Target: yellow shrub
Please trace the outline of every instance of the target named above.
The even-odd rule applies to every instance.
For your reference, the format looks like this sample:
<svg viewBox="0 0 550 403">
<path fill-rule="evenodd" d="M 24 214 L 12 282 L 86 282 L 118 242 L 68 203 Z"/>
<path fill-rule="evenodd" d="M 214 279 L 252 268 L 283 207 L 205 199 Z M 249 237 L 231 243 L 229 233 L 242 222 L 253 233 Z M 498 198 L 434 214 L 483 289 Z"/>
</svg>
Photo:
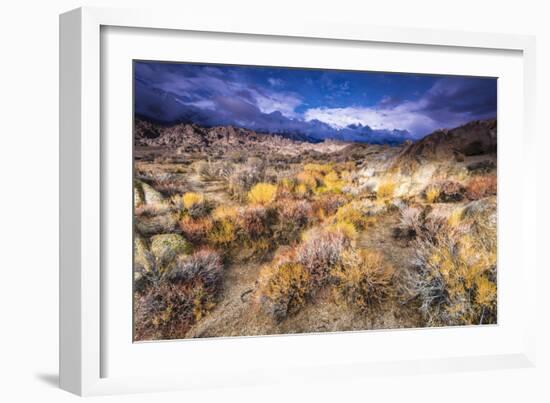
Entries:
<svg viewBox="0 0 550 403">
<path fill-rule="evenodd" d="M 438 225 L 434 225 L 430 233 L 417 239 L 417 247 L 418 279 L 413 279 L 412 286 L 422 302 L 421 309 L 429 325 L 449 325 L 466 324 L 493 323 L 496 319 L 496 285 L 491 279 L 495 276 L 496 264 L 496 248 L 492 247 L 490 242 L 480 238 L 473 232 L 471 227 L 449 225 L 448 220 L 441 219 Z M 433 225 L 428 222 L 428 226 Z"/>
<path fill-rule="evenodd" d="M 348 203 L 337 210 L 336 214 L 336 218 L 337 222 L 343 222 L 351 224 L 358 230 L 360 230 L 366 227 L 368 223 L 368 218 L 360 209 L 355 203 Z"/>
<path fill-rule="evenodd" d="M 342 264 L 334 269 L 333 273 L 338 281 L 335 286 L 336 295 L 350 305 L 361 310 L 366 310 L 381 303 L 394 294 L 393 281 L 395 270 L 390 264 L 386 262 L 382 254 L 373 250 L 361 249 L 359 250 L 348 250 L 343 252 L 342 257 Z"/>
<path fill-rule="evenodd" d="M 476 279 L 476 302 L 481 305 L 486 307 L 490 307 L 496 304 L 497 290 L 496 284 L 488 279 L 486 276 L 482 276 Z"/>
<path fill-rule="evenodd" d="M 343 234 L 347 238 L 352 241 L 356 240 L 358 235 L 357 231 L 354 225 L 348 222 L 343 221 L 341 222 L 337 222 L 328 226 L 326 229 L 327 232 L 338 232 Z"/>
<path fill-rule="evenodd" d="M 304 165 L 304 171 L 309 172 L 315 172 L 323 174 L 325 174 L 331 171 L 332 169 L 332 165 L 330 164 L 325 164 L 309 163 Z"/>
<path fill-rule="evenodd" d="M 258 255 L 261 255 L 267 253 L 273 245 L 271 240 L 270 239 L 262 238 L 259 238 L 251 240 L 250 239 L 246 241 L 246 246 L 250 249 L 251 253 Z"/>
<path fill-rule="evenodd" d="M 216 220 L 233 219 L 237 217 L 238 213 L 238 209 L 234 206 L 220 205 L 212 212 L 212 218 Z"/>
<path fill-rule="evenodd" d="M 325 191 L 332 192 L 340 193 L 343 186 L 344 186 L 344 181 L 340 180 L 337 173 L 333 171 L 331 171 L 325 175 L 323 179 Z"/>
<path fill-rule="evenodd" d="M 440 193 L 439 189 L 433 186 L 431 186 L 426 190 L 425 195 L 426 201 L 429 203 L 433 203 L 437 201 L 438 198 Z"/>
<path fill-rule="evenodd" d="M 388 198 L 392 197 L 396 188 L 396 186 L 395 182 L 388 180 L 387 181 L 380 183 L 378 187 L 377 194 L 378 198 Z"/>
<path fill-rule="evenodd" d="M 292 191 L 294 188 L 295 183 L 294 182 L 291 178 L 284 178 L 279 181 L 279 187 L 285 190 Z"/>
<path fill-rule="evenodd" d="M 259 292 L 260 300 L 266 312 L 271 315 L 277 320 L 281 320 L 290 315 L 297 312 L 306 302 L 307 296 L 310 291 L 310 283 L 309 274 L 301 264 L 292 262 L 288 262 L 274 267 L 270 266 L 263 268 L 260 274 L 260 285 Z"/>
<path fill-rule="evenodd" d="M 231 221 L 226 219 L 222 219 L 215 222 L 208 236 L 208 240 L 212 243 L 218 245 L 226 245 L 232 242 L 236 239 L 236 228 L 235 224 Z"/>
<path fill-rule="evenodd" d="M 449 216 L 447 220 L 448 220 L 448 224 L 452 227 L 456 227 L 461 223 L 462 219 L 462 214 L 463 212 L 461 208 L 456 208 L 458 209 L 453 210 Z"/>
<path fill-rule="evenodd" d="M 296 178 L 299 184 L 300 184 L 311 190 L 315 189 L 319 184 L 322 179 L 322 176 L 317 172 L 308 171 L 304 171 L 297 174 Z"/>
<path fill-rule="evenodd" d="M 300 184 L 296 186 L 295 191 L 296 195 L 297 195 L 300 197 L 306 197 L 309 193 L 307 186 L 304 184 Z"/>
<path fill-rule="evenodd" d="M 324 176 L 324 181 L 325 183 L 330 182 L 335 182 L 339 180 L 338 174 L 336 172 L 332 171 L 331 171 Z"/>
<path fill-rule="evenodd" d="M 193 192 L 189 192 L 184 194 L 182 198 L 183 204 L 186 209 L 190 209 L 194 206 L 196 205 L 204 202 L 204 197 L 201 195 Z"/>
<path fill-rule="evenodd" d="M 268 204 L 274 201 L 277 193 L 277 186 L 271 184 L 265 183 L 258 183 L 249 191 L 248 196 L 249 201 L 252 203 L 264 205 Z"/>
</svg>

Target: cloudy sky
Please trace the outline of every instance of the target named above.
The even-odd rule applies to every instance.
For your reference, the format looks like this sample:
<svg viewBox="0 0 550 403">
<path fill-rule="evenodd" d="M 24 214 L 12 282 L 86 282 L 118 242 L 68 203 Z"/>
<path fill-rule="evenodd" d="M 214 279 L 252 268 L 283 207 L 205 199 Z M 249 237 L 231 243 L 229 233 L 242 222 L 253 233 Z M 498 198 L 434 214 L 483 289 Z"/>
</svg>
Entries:
<svg viewBox="0 0 550 403">
<path fill-rule="evenodd" d="M 304 134 L 316 139 L 331 138 L 360 141 L 389 142 L 421 137 L 439 128 L 452 128 L 472 120 L 496 117 L 497 104 L 496 79 L 408 74 L 258 67 L 147 62 L 135 61 L 135 111 L 137 115 L 163 123 L 190 122 L 205 126 L 230 125 L 266 132 Z"/>
</svg>

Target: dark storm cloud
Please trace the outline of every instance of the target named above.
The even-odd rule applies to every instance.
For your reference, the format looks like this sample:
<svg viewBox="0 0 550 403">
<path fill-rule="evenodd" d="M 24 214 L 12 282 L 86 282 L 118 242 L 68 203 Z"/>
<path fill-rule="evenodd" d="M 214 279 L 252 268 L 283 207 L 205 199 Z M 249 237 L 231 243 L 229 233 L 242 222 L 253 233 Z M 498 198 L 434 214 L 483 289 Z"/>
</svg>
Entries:
<svg viewBox="0 0 550 403">
<path fill-rule="evenodd" d="M 401 83 L 384 82 L 384 87 L 376 89 L 357 79 L 364 76 L 340 73 L 336 76 L 324 71 L 316 77 L 307 71 L 285 71 L 286 77 L 277 77 L 282 69 L 268 68 L 260 69 L 220 66 L 135 62 L 135 111 L 137 115 L 162 123 L 188 122 L 206 126 L 231 125 L 266 132 L 303 134 L 317 139 L 330 138 L 361 141 L 396 142 L 425 135 L 436 128 L 456 126 L 470 120 L 496 116 L 496 80 L 453 77 L 424 78 L 424 88 L 412 86 L 408 93 L 399 92 Z M 362 104 L 364 98 L 356 94 L 358 89 L 379 98 L 375 104 Z M 292 80 L 299 73 L 301 78 Z M 323 104 L 323 99 L 331 100 Z"/>
</svg>

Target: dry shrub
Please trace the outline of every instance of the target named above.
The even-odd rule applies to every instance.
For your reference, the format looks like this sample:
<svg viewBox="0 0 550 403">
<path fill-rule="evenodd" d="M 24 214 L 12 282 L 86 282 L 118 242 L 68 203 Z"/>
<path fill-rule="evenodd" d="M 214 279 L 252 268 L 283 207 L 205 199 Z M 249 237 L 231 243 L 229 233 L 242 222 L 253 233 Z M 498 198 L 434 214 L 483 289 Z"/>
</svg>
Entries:
<svg viewBox="0 0 550 403">
<path fill-rule="evenodd" d="M 221 205 L 217 207 L 212 211 L 212 218 L 215 220 L 220 220 L 227 219 L 231 220 L 236 219 L 237 216 L 239 212 L 238 208 L 234 206 Z"/>
<path fill-rule="evenodd" d="M 395 191 L 396 187 L 396 183 L 390 180 L 386 180 L 378 185 L 377 192 L 377 196 L 379 199 L 383 199 L 390 198 L 392 197 Z"/>
<path fill-rule="evenodd" d="M 236 199 L 241 200 L 245 199 L 250 189 L 256 184 L 265 180 L 265 167 L 262 165 L 252 165 L 248 164 L 238 166 L 231 174 L 228 179 L 229 191 Z"/>
<path fill-rule="evenodd" d="M 357 230 L 362 230 L 367 226 L 369 221 L 368 216 L 361 206 L 358 202 L 351 202 L 345 205 L 344 205 L 337 210 L 336 215 L 336 220 L 339 222 L 345 222 L 354 225 Z"/>
<path fill-rule="evenodd" d="M 154 188 L 162 194 L 166 196 L 172 196 L 183 193 L 187 190 L 188 186 L 182 179 L 172 175 L 167 178 L 164 178 L 156 180 L 153 183 Z"/>
<path fill-rule="evenodd" d="M 190 256 L 180 257 L 175 268 L 160 281 L 155 282 L 143 292 L 135 294 L 135 340 L 183 338 L 192 325 L 216 305 L 221 288 L 223 266 L 220 256 L 214 251 L 205 249 L 197 252 Z"/>
<path fill-rule="evenodd" d="M 318 173 L 324 175 L 328 173 L 333 170 L 333 166 L 334 165 L 330 164 L 309 163 L 304 165 L 304 171 L 307 172 Z"/>
<path fill-rule="evenodd" d="M 175 267 L 170 273 L 167 278 L 171 283 L 190 283 L 198 281 L 202 284 L 206 291 L 210 293 L 215 294 L 219 292 L 221 284 L 223 269 L 222 259 L 218 253 L 210 249 L 202 249 L 189 256 L 184 256 L 179 258 Z"/>
<path fill-rule="evenodd" d="M 190 209 L 194 207 L 195 205 L 199 204 L 204 203 L 204 198 L 202 195 L 192 192 L 187 192 L 189 193 L 185 193 L 182 197 L 183 205 L 186 209 Z"/>
<path fill-rule="evenodd" d="M 497 201 L 495 196 L 491 196 L 477 201 L 473 201 L 467 204 L 462 210 L 462 220 L 469 223 L 470 234 L 483 246 L 485 250 L 496 251 L 497 245 Z"/>
<path fill-rule="evenodd" d="M 214 162 L 201 160 L 194 164 L 195 171 L 203 181 L 214 181 L 219 180 L 230 177 L 234 170 L 234 166 L 231 162 L 225 161 Z"/>
<path fill-rule="evenodd" d="M 210 302 L 205 297 L 204 291 L 200 285 L 174 284 L 163 282 L 147 289 L 144 294 L 135 294 L 134 301 L 134 340 L 172 339 L 183 338 L 195 321 L 194 316 L 195 311 L 202 311 L 203 306 L 210 306 Z"/>
<path fill-rule="evenodd" d="M 278 321 L 282 320 L 288 316 L 296 313 L 306 302 L 310 289 L 310 278 L 306 269 L 300 264 L 292 262 L 288 262 L 277 265 L 264 267 L 260 273 L 259 284 L 259 299 L 264 311 Z"/>
<path fill-rule="evenodd" d="M 394 291 L 393 282 L 395 271 L 391 265 L 387 263 L 380 252 L 364 249 L 358 250 L 348 250 L 343 252 L 341 265 L 334 267 L 333 274 L 337 280 L 335 286 L 336 295 L 348 304 L 363 311 L 379 306 L 382 302 L 393 295 Z"/>
<path fill-rule="evenodd" d="M 416 236 L 422 229 L 424 217 L 423 212 L 420 207 L 412 206 L 411 206 L 400 209 L 400 221 L 398 226 L 393 229 L 393 237 L 399 239 L 410 240 L 415 238 Z"/>
<path fill-rule="evenodd" d="M 457 208 L 453 209 L 447 218 L 447 222 L 449 226 L 453 227 L 457 227 L 462 223 L 463 215 L 463 209 L 459 207 L 460 208 Z"/>
<path fill-rule="evenodd" d="M 249 202 L 255 204 L 266 205 L 274 201 L 277 194 L 277 186 L 267 183 L 258 183 L 249 191 L 248 196 Z"/>
<path fill-rule="evenodd" d="M 218 247 L 226 247 L 228 246 L 237 239 L 237 227 L 234 221 L 229 219 L 223 219 L 219 220 L 215 220 L 211 229 L 207 237 L 209 242 Z"/>
<path fill-rule="evenodd" d="M 292 198 L 296 184 L 294 180 L 290 178 L 283 178 L 277 182 L 277 193 L 276 197 L 277 199 L 281 199 Z"/>
<path fill-rule="evenodd" d="M 195 163 L 193 167 L 195 171 L 203 181 L 209 181 L 217 179 L 217 173 L 214 164 L 209 161 L 202 160 Z"/>
<path fill-rule="evenodd" d="M 246 237 L 249 239 L 253 239 L 263 237 L 270 235 L 270 225 L 272 221 L 273 211 L 261 205 L 254 205 L 252 206 L 248 206 L 240 211 L 237 220 Z"/>
<path fill-rule="evenodd" d="M 205 242 L 209 233 L 212 229 L 213 223 L 211 219 L 207 217 L 204 218 L 194 219 L 189 216 L 185 216 L 179 223 L 180 228 L 185 238 L 191 242 L 199 244 Z"/>
<path fill-rule="evenodd" d="M 465 189 L 460 183 L 452 181 L 445 181 L 438 184 L 439 194 L 436 201 L 445 203 L 448 202 L 456 202 L 460 201 L 464 199 L 464 195 Z"/>
<path fill-rule="evenodd" d="M 336 222 L 326 227 L 325 230 L 328 232 L 340 233 L 347 239 L 352 242 L 356 241 L 357 237 L 358 237 L 358 233 L 354 225 L 350 223 L 346 222 Z"/>
<path fill-rule="evenodd" d="M 429 203 L 434 203 L 438 200 L 440 193 L 440 191 L 438 187 L 433 185 L 431 185 L 424 191 L 426 201 Z"/>
<path fill-rule="evenodd" d="M 311 191 L 310 190 L 305 184 L 301 183 L 297 185 L 294 190 L 295 195 L 299 198 L 306 198 L 310 196 L 311 195 Z"/>
<path fill-rule="evenodd" d="M 497 290 L 496 284 L 487 277 L 485 276 L 481 276 L 476 279 L 475 289 L 476 288 L 475 302 L 481 306 L 486 307 L 490 310 L 494 309 L 496 304 Z M 483 323 L 483 317 L 479 320 Z"/>
<path fill-rule="evenodd" d="M 341 263 L 342 253 L 344 249 L 350 246 L 350 241 L 343 233 L 337 232 L 326 232 L 317 230 L 309 232 L 307 237 L 298 247 L 296 251 L 296 259 L 308 272 L 312 282 L 316 287 L 328 284 L 330 280 L 330 272 L 333 267 Z"/>
<path fill-rule="evenodd" d="M 321 211 L 323 216 L 329 216 L 335 214 L 338 209 L 342 206 L 347 203 L 347 199 L 344 195 L 338 194 L 328 194 L 320 196 L 313 202 L 312 207 L 315 213 L 319 216 Z"/>
<path fill-rule="evenodd" d="M 189 254 L 192 249 L 191 245 L 179 234 L 161 234 L 151 237 L 150 242 L 150 251 L 154 257 L 156 270 L 159 274 L 163 275 L 170 272 L 174 267 L 176 260 L 179 256 Z"/>
<path fill-rule="evenodd" d="M 206 216 L 211 210 L 212 206 L 205 198 L 202 194 L 191 192 L 187 192 L 182 197 L 182 203 L 185 210 L 187 214 L 193 218 L 200 218 Z"/>
<path fill-rule="evenodd" d="M 497 194 L 497 179 L 496 175 L 485 175 L 481 176 L 477 176 L 473 178 L 467 183 L 465 193 L 467 198 L 471 200 L 477 200 L 489 196 Z"/>
<path fill-rule="evenodd" d="M 289 243 L 299 239 L 301 230 L 307 226 L 312 215 L 312 209 L 310 203 L 304 200 L 292 200 L 287 199 L 279 201 L 276 207 L 277 213 L 277 224 L 275 227 L 275 237 L 282 243 Z"/>
<path fill-rule="evenodd" d="M 335 193 L 341 193 L 343 187 L 345 183 L 339 177 L 337 173 L 333 171 L 329 171 L 323 178 L 323 186 L 316 191 L 319 193 L 324 193 L 328 192 Z"/>
<path fill-rule="evenodd" d="M 296 179 L 299 184 L 309 191 L 316 189 L 322 182 L 323 175 L 318 172 L 312 171 L 302 171 L 296 175 Z"/>
<path fill-rule="evenodd" d="M 496 230 L 494 234 L 495 240 L 489 241 L 479 237 L 475 229 L 476 223 L 466 220 L 459 226 L 450 226 L 445 218 L 437 217 L 426 221 L 421 232 L 415 242 L 415 271 L 411 273 L 410 289 L 413 295 L 419 298 L 421 309 L 428 325 L 453 325 L 487 323 L 493 323 L 496 319 L 496 293 L 489 292 L 494 288 L 496 291 Z M 490 281 L 492 286 L 488 286 L 486 281 Z"/>
</svg>

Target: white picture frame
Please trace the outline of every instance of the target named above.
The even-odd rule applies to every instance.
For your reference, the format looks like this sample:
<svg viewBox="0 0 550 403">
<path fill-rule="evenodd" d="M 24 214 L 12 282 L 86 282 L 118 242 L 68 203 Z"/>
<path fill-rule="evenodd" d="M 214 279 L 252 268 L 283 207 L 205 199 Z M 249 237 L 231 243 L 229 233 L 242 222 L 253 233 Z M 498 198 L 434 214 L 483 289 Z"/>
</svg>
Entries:
<svg viewBox="0 0 550 403">
<path fill-rule="evenodd" d="M 535 364 L 535 282 L 524 279 L 536 278 L 535 239 L 536 215 L 529 201 L 535 197 L 533 191 L 517 193 L 513 206 L 521 206 L 516 215 L 514 240 L 522 240 L 513 253 L 521 267 L 521 301 L 522 319 L 506 326 L 512 329 L 518 343 L 487 354 L 471 349 L 470 354 L 443 351 L 416 357 L 391 357 L 387 359 L 365 360 L 360 355 L 347 361 L 329 360 L 308 361 L 312 356 L 298 354 L 282 369 L 275 356 L 259 372 L 256 367 L 246 367 L 247 362 L 235 365 L 233 371 L 222 366 L 205 378 L 209 368 L 186 375 L 184 363 L 159 377 L 148 373 L 125 375 L 123 368 L 111 377 L 104 367 L 111 350 L 116 347 L 105 334 L 106 318 L 110 315 L 104 287 L 105 246 L 102 234 L 106 184 L 106 149 L 112 145 L 100 135 L 108 129 L 102 120 L 102 94 L 109 90 L 102 87 L 102 30 L 108 27 L 133 28 L 251 36 L 256 40 L 281 38 L 295 41 L 328 40 L 336 47 L 340 43 L 377 43 L 381 46 L 395 44 L 451 49 L 469 49 L 476 52 L 509 51 L 519 54 L 522 72 L 518 103 L 522 105 L 521 168 L 515 176 L 514 183 L 526 189 L 536 189 L 534 114 L 535 70 L 535 39 L 528 36 L 374 27 L 325 22 L 282 25 L 277 22 L 232 19 L 218 20 L 195 18 L 165 11 L 81 8 L 61 15 L 60 23 L 60 384 L 62 388 L 80 395 L 110 394 L 224 386 L 241 386 L 275 382 L 301 382 L 305 380 L 330 380 L 384 373 L 391 375 L 447 371 L 527 367 Z M 254 355 L 282 344 L 287 351 L 307 350 L 307 345 L 325 343 L 328 347 L 332 336 L 304 335 L 296 336 L 269 337 L 269 345 L 260 338 L 242 338 L 234 340 L 206 340 L 194 345 L 206 350 L 216 342 L 219 349 L 232 348 Z M 432 329 L 429 337 L 460 337 L 466 340 L 477 337 L 471 328 L 455 334 L 441 329 Z M 400 341 L 422 343 L 429 335 L 423 330 L 409 336 L 404 332 L 393 332 L 389 337 Z M 346 336 L 346 344 L 360 343 L 363 338 L 383 337 L 381 332 L 358 332 Z M 178 350 L 177 342 L 161 343 L 162 355 Z M 499 293 L 499 301 L 507 296 Z"/>
</svg>

